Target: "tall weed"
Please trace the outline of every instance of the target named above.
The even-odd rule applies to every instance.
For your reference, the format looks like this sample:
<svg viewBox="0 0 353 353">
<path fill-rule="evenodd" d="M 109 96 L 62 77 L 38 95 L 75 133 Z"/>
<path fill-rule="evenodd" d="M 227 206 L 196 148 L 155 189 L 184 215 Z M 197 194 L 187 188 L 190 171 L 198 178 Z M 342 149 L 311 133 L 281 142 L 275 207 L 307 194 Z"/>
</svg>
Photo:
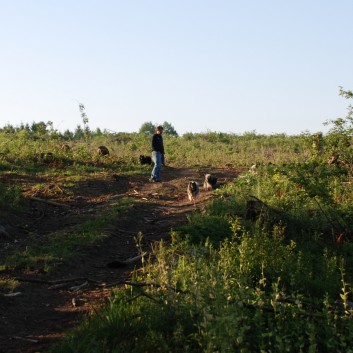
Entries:
<svg viewBox="0 0 353 353">
<path fill-rule="evenodd" d="M 204 254 L 183 241 L 168 249 L 162 243 L 155 248 L 155 262 L 146 264 L 143 272 L 139 271 L 133 279 L 130 287 L 115 292 L 111 301 L 103 311 L 98 312 L 66 339 L 56 352 L 124 352 L 211 352 L 276 351 L 280 352 L 319 351 L 334 350 L 340 352 L 349 349 L 353 326 L 352 320 L 347 320 L 343 305 L 335 304 L 324 295 L 313 300 L 306 299 L 301 293 L 288 291 L 282 281 L 282 277 L 289 268 L 293 258 L 294 246 L 287 246 L 279 241 L 274 250 L 271 242 L 257 237 L 252 239 L 246 232 L 238 239 L 229 239 L 223 242 L 219 251 L 208 245 Z M 252 247 L 261 247 L 260 256 Z M 268 239 L 278 236 L 274 232 Z M 266 253 L 274 260 L 268 260 Z"/>
</svg>

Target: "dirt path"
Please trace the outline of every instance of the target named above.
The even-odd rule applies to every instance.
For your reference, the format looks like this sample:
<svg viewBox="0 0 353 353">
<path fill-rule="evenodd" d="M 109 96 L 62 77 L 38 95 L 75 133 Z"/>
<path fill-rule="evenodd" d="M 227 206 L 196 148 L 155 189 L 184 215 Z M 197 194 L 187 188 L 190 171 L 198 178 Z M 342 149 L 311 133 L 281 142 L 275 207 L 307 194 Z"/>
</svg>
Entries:
<svg viewBox="0 0 353 353">
<path fill-rule="evenodd" d="M 226 183 L 234 179 L 238 173 L 234 169 L 181 169 L 166 167 L 162 172 L 163 183 L 149 183 L 146 176 L 123 176 L 102 174 L 80 183 L 73 193 L 68 194 L 64 192 L 53 193 L 53 200 L 63 207 L 41 202 L 41 195 L 31 196 L 26 215 L 20 219 L 11 219 L 11 225 L 8 229 L 9 237 L 0 235 L 0 257 L 4 255 L 13 248 L 24 249 L 26 245 L 26 236 L 29 232 L 38 234 L 38 243 L 55 231 L 64 231 L 111 206 L 119 198 L 125 196 L 134 198 L 137 202 L 122 215 L 117 222 L 106 231 L 107 238 L 99 245 L 78 250 L 76 261 L 69 266 L 62 264 L 59 271 L 49 279 L 40 275 L 37 268 L 34 272 L 17 270 L 0 271 L 0 280 L 15 278 L 20 279 L 20 286 L 15 290 L 21 294 L 11 297 L 0 296 L 0 353 L 10 353 L 15 352 L 28 353 L 41 352 L 46 348 L 58 342 L 66 330 L 74 326 L 93 308 L 98 308 L 110 294 L 111 286 L 129 278 L 131 271 L 136 264 L 119 267 L 108 266 L 139 255 L 134 238 L 140 231 L 144 237 L 142 243 L 144 250 L 148 251 L 151 243 L 163 239 L 168 243 L 171 229 L 187 221 L 186 214 L 202 209 L 213 196 L 213 192 L 201 190 L 200 196 L 195 205 L 187 200 L 186 189 L 187 181 L 192 179 L 201 182 L 206 171 L 218 176 L 220 184 Z M 38 178 L 34 180 L 23 180 L 18 175 L 14 179 L 4 181 L 18 184 L 39 183 Z M 55 179 L 49 176 L 41 178 L 41 182 L 48 185 L 48 190 L 55 189 Z M 62 283 L 57 282 L 64 279 L 77 279 Z M 24 195 L 29 190 L 23 190 Z"/>
</svg>

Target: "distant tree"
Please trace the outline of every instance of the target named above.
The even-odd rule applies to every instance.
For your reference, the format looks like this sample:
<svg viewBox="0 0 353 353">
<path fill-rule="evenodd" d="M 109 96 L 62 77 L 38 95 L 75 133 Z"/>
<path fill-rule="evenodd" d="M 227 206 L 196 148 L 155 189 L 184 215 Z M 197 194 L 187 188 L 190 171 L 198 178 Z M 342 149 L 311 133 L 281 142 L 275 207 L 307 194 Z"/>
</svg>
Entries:
<svg viewBox="0 0 353 353">
<path fill-rule="evenodd" d="M 162 125 L 163 127 L 163 132 L 167 135 L 174 136 L 178 136 L 178 134 L 174 128 L 170 123 L 165 121 Z"/>
<path fill-rule="evenodd" d="M 63 138 L 66 140 L 73 140 L 74 138 L 74 133 L 72 132 L 68 129 L 66 130 L 65 130 L 63 134 Z"/>
<path fill-rule="evenodd" d="M 100 128 L 96 128 L 95 132 L 93 133 L 97 136 L 99 136 L 103 135 L 103 134 Z"/>
<path fill-rule="evenodd" d="M 2 131 L 9 134 L 11 133 L 15 133 L 16 130 L 15 129 L 13 126 L 14 125 L 8 124 L 4 126 L 1 130 Z"/>
<path fill-rule="evenodd" d="M 88 141 L 91 136 L 91 131 L 88 125 L 87 124 L 84 128 L 84 138 L 87 143 Z"/>
<path fill-rule="evenodd" d="M 39 135 L 45 135 L 47 132 L 47 124 L 43 122 L 35 123 L 34 121 L 31 126 L 31 131 L 36 134 Z"/>
<path fill-rule="evenodd" d="M 81 126 L 79 125 L 78 124 L 75 130 L 74 135 L 74 136 L 76 140 L 79 140 L 84 138 L 84 132 Z"/>
<path fill-rule="evenodd" d="M 139 133 L 142 134 L 151 135 L 155 133 L 156 127 L 160 124 L 154 124 L 150 121 L 142 124 L 139 130 Z M 178 136 L 178 134 L 174 128 L 170 123 L 165 121 L 162 125 L 164 134 L 174 136 Z"/>
<path fill-rule="evenodd" d="M 150 135 L 154 134 L 156 126 L 150 121 L 142 124 L 139 130 L 140 135 L 141 134 Z"/>
<path fill-rule="evenodd" d="M 187 132 L 183 134 L 182 137 L 184 139 L 187 141 L 191 141 L 194 137 L 194 134 L 190 132 Z"/>
</svg>

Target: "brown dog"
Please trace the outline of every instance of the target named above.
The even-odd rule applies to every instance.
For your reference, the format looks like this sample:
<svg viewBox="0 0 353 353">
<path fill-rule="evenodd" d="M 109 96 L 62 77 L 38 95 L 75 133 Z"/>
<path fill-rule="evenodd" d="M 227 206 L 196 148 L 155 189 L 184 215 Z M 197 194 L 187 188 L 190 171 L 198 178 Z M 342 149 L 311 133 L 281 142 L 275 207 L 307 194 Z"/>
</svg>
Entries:
<svg viewBox="0 0 353 353">
<path fill-rule="evenodd" d="M 199 194 L 199 186 L 198 182 L 194 181 L 190 181 L 188 184 L 187 188 L 187 192 L 189 200 L 195 202 L 196 198 Z"/>
</svg>

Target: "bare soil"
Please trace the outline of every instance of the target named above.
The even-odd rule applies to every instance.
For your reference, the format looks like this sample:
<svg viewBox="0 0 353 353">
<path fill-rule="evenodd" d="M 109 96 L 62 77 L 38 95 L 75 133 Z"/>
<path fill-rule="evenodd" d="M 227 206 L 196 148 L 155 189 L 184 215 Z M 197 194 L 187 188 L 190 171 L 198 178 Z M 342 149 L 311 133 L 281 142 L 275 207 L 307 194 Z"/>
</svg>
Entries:
<svg viewBox="0 0 353 353">
<path fill-rule="evenodd" d="M 0 293 L 0 353 L 10 353 L 17 352 L 26 353 L 43 352 L 60 341 L 66 331 L 75 326 L 94 309 L 100 308 L 110 295 L 112 286 L 129 279 L 135 264 L 114 267 L 108 266 L 138 256 L 138 251 L 134 238 L 140 231 L 143 236 L 142 246 L 147 252 L 153 242 L 162 240 L 169 243 L 171 229 L 187 222 L 187 214 L 204 208 L 213 196 L 213 191 L 205 191 L 202 187 L 204 173 L 211 173 L 217 176 L 220 185 L 227 183 L 237 177 L 238 171 L 232 168 L 222 169 L 210 168 L 188 169 L 165 167 L 162 172 L 163 181 L 159 183 L 150 183 L 147 176 L 125 176 L 103 173 L 94 175 L 70 188 L 70 192 L 60 186 L 59 178 L 51 175 L 34 177 L 15 175 L 8 175 L 0 179 L 1 183 L 10 183 L 21 187 L 25 200 L 21 214 L 0 215 L 0 225 L 5 232 L 0 232 L 0 258 L 14 251 L 22 252 L 29 246 L 44 244 L 52 234 L 63 234 L 70 232 L 72 228 L 97 215 L 113 205 L 121 197 L 132 197 L 137 201 L 119 216 L 119 220 L 105 231 L 106 238 L 98 244 L 77 249 L 76 256 L 72 264 L 58 263 L 56 273 L 48 276 L 40 265 L 32 269 L 15 268 L 0 272 L 0 280 L 18 279 L 21 283 L 15 290 L 16 296 L 6 296 L 7 293 Z M 187 199 L 186 187 L 189 180 L 197 180 L 200 184 L 200 194 L 195 204 Z M 37 192 L 33 191 L 38 184 L 45 185 Z"/>
</svg>

